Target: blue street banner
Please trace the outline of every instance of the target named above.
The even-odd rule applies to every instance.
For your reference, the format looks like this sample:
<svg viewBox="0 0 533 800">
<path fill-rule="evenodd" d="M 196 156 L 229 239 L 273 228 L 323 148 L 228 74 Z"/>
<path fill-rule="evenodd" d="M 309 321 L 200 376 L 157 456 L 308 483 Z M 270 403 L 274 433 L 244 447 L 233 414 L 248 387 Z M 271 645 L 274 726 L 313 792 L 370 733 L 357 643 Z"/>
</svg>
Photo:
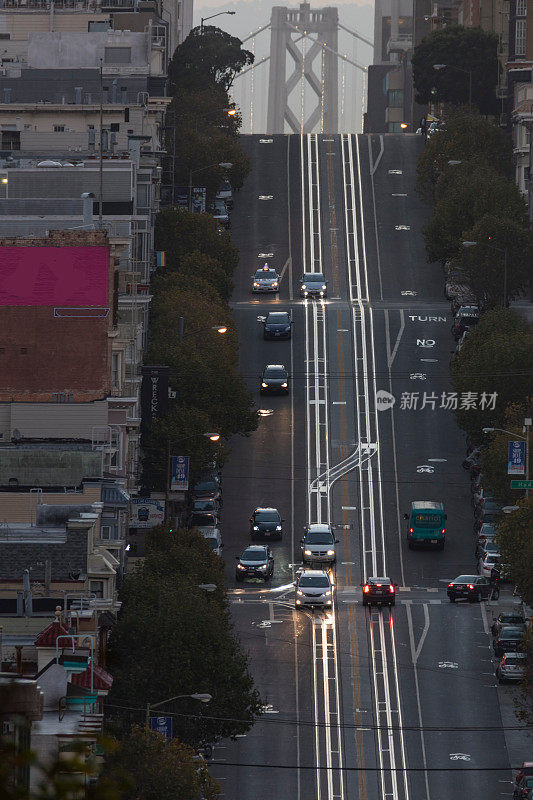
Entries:
<svg viewBox="0 0 533 800">
<path fill-rule="evenodd" d="M 150 716 L 150 729 L 163 735 L 167 739 L 171 739 L 173 734 L 173 721 L 172 717 Z"/>
<path fill-rule="evenodd" d="M 525 475 L 525 441 L 508 441 L 508 475 Z"/>
<path fill-rule="evenodd" d="M 172 456 L 171 463 L 171 480 L 170 491 L 187 491 L 189 486 L 189 456 Z"/>
</svg>

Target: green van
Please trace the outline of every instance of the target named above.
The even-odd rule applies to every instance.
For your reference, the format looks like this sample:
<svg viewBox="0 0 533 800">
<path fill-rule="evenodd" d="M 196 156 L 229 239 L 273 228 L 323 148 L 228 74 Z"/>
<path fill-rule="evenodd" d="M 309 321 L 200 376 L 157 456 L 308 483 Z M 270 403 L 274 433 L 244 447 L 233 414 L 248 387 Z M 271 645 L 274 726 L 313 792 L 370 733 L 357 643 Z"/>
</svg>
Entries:
<svg viewBox="0 0 533 800">
<path fill-rule="evenodd" d="M 444 504 L 440 502 L 426 501 L 413 501 L 411 504 L 411 510 L 410 514 L 404 514 L 404 519 L 409 520 L 409 525 L 407 537 L 410 550 L 417 546 L 429 546 L 443 550 L 445 542 L 445 525 L 446 515 L 444 511 Z"/>
</svg>

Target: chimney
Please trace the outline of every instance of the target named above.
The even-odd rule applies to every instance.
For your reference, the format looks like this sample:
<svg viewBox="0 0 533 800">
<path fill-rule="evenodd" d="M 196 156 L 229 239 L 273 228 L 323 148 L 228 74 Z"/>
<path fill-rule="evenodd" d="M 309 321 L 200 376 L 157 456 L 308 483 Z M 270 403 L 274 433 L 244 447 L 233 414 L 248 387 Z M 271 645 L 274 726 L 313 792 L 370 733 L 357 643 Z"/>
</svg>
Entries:
<svg viewBox="0 0 533 800">
<path fill-rule="evenodd" d="M 85 192 L 80 196 L 83 200 L 83 223 L 84 227 L 89 226 L 93 224 L 93 210 L 94 194 L 91 192 Z"/>
</svg>

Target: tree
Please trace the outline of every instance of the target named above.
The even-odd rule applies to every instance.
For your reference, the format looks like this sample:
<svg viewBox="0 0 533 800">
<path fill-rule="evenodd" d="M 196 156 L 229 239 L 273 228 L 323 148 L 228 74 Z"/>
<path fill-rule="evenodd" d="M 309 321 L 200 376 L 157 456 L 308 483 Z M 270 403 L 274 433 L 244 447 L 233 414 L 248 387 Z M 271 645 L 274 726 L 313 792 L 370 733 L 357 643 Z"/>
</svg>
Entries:
<svg viewBox="0 0 533 800">
<path fill-rule="evenodd" d="M 461 261 L 469 282 L 480 303 L 485 308 L 496 308 L 505 305 L 523 290 L 528 280 L 533 249 L 533 237 L 525 223 L 511 218 L 492 214 L 485 214 L 470 229 L 464 232 L 464 241 L 477 241 L 477 245 L 465 248 Z"/>
<path fill-rule="evenodd" d="M 514 182 L 498 174 L 491 168 L 484 166 L 477 166 L 468 162 L 450 167 L 444 171 L 438 180 L 435 189 L 435 204 L 432 218 L 424 229 L 424 234 L 429 261 L 449 260 L 458 256 L 462 258 L 464 251 L 462 246 L 463 232 L 474 225 L 478 220 L 486 214 L 496 215 L 500 218 L 508 218 L 525 228 L 527 227 L 527 206 L 522 194 Z"/>
<path fill-rule="evenodd" d="M 254 56 L 250 51 L 244 50 L 239 39 L 214 26 L 204 26 L 202 32 L 199 27 L 193 29 L 182 44 L 177 47 L 170 63 L 168 74 L 171 95 L 182 87 L 192 91 L 201 90 L 209 85 L 218 85 L 226 91 L 230 89 L 237 74 L 246 67 L 254 63 Z"/>
<path fill-rule="evenodd" d="M 261 711 L 260 700 L 249 671 L 247 659 L 233 633 L 225 589 L 223 563 L 213 552 L 199 533 L 193 530 L 171 534 L 160 529 L 152 533 L 152 541 L 143 565 L 125 579 L 122 595 L 123 606 L 109 642 L 109 665 L 115 680 L 108 701 L 108 713 L 123 731 L 143 719 L 147 703 L 158 703 L 168 698 L 202 692 L 212 694 L 208 707 L 186 697 L 165 705 L 157 713 L 173 714 L 174 737 L 195 748 L 209 742 L 247 732 Z M 209 594 L 198 587 L 203 583 L 215 583 L 218 589 Z"/>
<path fill-rule="evenodd" d="M 519 509 L 509 514 L 502 515 L 498 525 L 497 542 L 501 555 L 502 563 L 506 565 L 511 582 L 516 586 L 523 601 L 528 605 L 533 604 L 533 572 L 531 568 L 533 561 L 533 538 L 531 534 L 533 530 L 533 492 L 528 497 L 524 497 L 519 503 Z"/>
<path fill-rule="evenodd" d="M 193 183 L 206 187 L 208 202 L 212 201 L 223 180 L 227 176 L 234 188 L 240 188 L 250 169 L 250 161 L 237 140 L 232 136 L 214 127 L 205 126 L 196 130 L 186 129 L 179 126 L 177 130 L 175 151 L 176 165 L 176 180 L 181 185 L 188 185 L 191 170 Z M 217 166 L 221 163 L 231 163 L 231 168 L 227 169 Z"/>
<path fill-rule="evenodd" d="M 494 492 L 494 495 L 503 501 L 507 505 L 513 504 L 519 500 L 524 490 L 510 489 L 510 477 L 507 472 L 508 456 L 508 442 L 513 438 L 508 434 L 494 431 L 482 451 L 482 464 L 483 484 Z M 516 433 L 518 439 L 523 436 L 522 428 L 525 418 L 533 416 L 533 398 L 526 398 L 524 402 L 511 404 L 506 408 L 503 429 L 512 433 Z"/>
<path fill-rule="evenodd" d="M 221 266 L 219 261 L 199 251 L 195 251 L 181 257 L 177 269 L 178 273 L 188 280 L 188 281 L 199 278 L 207 282 L 217 293 L 223 300 L 229 301 L 233 288 L 233 282 Z"/>
<path fill-rule="evenodd" d="M 519 402 L 533 394 L 533 327 L 514 311 L 507 309 L 484 313 L 478 324 L 467 337 L 459 353 L 452 359 L 450 368 L 453 387 L 460 397 L 464 392 L 477 393 L 477 408 L 457 409 L 456 418 L 459 425 L 475 442 L 484 442 L 482 427 L 504 427 L 506 409 L 508 404 Z M 494 392 L 497 396 L 494 410 L 488 400 L 487 396 Z M 482 393 L 486 397 L 485 408 L 479 407 Z"/>
<path fill-rule="evenodd" d="M 416 94 L 416 102 L 426 104 L 433 98 L 432 89 L 437 89 L 436 96 L 438 100 L 457 105 L 469 103 L 469 70 L 472 74 L 472 104 L 483 114 L 495 114 L 498 110 L 495 89 L 498 73 L 498 62 L 497 58 L 498 36 L 494 33 L 485 31 L 481 28 L 464 27 L 457 25 L 453 25 L 433 31 L 415 47 L 412 60 L 413 78 Z M 433 64 L 446 64 L 446 68 L 438 70 L 434 69 Z"/>
<path fill-rule="evenodd" d="M 180 259 L 184 255 L 199 251 L 206 255 L 216 259 L 228 275 L 232 275 L 238 263 L 239 255 L 237 248 L 232 244 L 230 235 L 226 233 L 219 234 L 217 222 L 209 214 L 197 214 L 186 211 L 176 211 L 172 209 L 166 209 L 158 213 L 156 220 L 155 231 L 156 249 L 166 251 L 168 263 L 178 264 Z"/>
<path fill-rule="evenodd" d="M 492 169 L 500 175 L 513 179 L 512 141 L 497 125 L 475 114 L 469 114 L 463 109 L 455 109 L 446 118 L 446 127 L 430 138 L 418 159 L 417 170 L 419 191 L 428 199 L 432 199 L 437 181 L 444 172 L 455 169 L 458 165 L 448 165 L 449 161 L 469 162 L 474 166 L 484 166 Z"/>
<path fill-rule="evenodd" d="M 224 87 L 210 83 L 193 91 L 187 86 L 181 86 L 176 89 L 167 112 L 167 124 L 171 124 L 175 115 L 178 130 L 198 130 L 205 127 L 217 129 L 235 138 L 238 136 L 242 120 L 240 112 L 236 108 Z M 233 114 L 227 114 L 230 109 L 236 112 Z"/>
<path fill-rule="evenodd" d="M 106 759 L 102 781 L 110 781 L 121 788 L 117 800 L 181 800 L 216 800 L 220 795 L 220 789 L 217 783 L 211 778 L 206 764 L 195 752 L 192 748 L 174 739 L 167 741 L 161 734 L 147 730 L 139 726 L 134 726 L 127 737 L 115 743 L 114 749 Z"/>
</svg>

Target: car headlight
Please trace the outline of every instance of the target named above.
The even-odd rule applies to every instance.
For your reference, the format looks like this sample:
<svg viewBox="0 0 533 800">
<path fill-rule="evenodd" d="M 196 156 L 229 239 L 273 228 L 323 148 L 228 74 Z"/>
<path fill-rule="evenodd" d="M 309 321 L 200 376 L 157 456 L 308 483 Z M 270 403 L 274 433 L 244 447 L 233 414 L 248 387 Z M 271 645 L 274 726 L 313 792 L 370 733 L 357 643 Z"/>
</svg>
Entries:
<svg viewBox="0 0 533 800">
<path fill-rule="evenodd" d="M 323 296 L 324 292 L 322 291 L 320 291 L 320 296 Z"/>
<path fill-rule="evenodd" d="M 306 556 L 310 556 L 312 555 L 312 551 L 308 550 L 305 550 L 304 553 Z"/>
<path fill-rule="evenodd" d="M 322 288 L 323 291 L 325 291 L 327 287 L 325 286 L 327 285 L 323 285 Z"/>
<path fill-rule="evenodd" d="M 296 599 L 296 603 L 297 605 L 302 603 L 301 602 L 299 599 L 298 599 Z"/>
<path fill-rule="evenodd" d="M 291 328 L 290 329 L 290 325 L 288 326 L 286 326 L 285 332 L 289 332 Z"/>
<path fill-rule="evenodd" d="M 302 591 L 298 589 L 296 592 L 297 595 L 299 596 L 303 596 L 303 592 Z"/>
<path fill-rule="evenodd" d="M 272 288 L 278 288 L 278 284 L 279 283 L 275 282 L 272 284 Z"/>
<path fill-rule="evenodd" d="M 329 590 L 324 593 L 326 597 L 331 596 L 331 590 Z"/>
<path fill-rule="evenodd" d="M 331 549 L 327 551 L 327 555 L 330 556 L 331 556 L 335 555 L 335 551 Z"/>
<path fill-rule="evenodd" d="M 306 290 L 307 286 L 306 288 L 306 285 L 302 285 L 301 288 L 302 290 Z"/>
<path fill-rule="evenodd" d="M 246 568 L 246 567 L 239 563 L 237 565 L 237 569 L 245 570 Z"/>
<path fill-rule="evenodd" d="M 287 382 L 283 382 L 281 385 L 282 388 L 287 388 L 288 385 Z"/>
<path fill-rule="evenodd" d="M 281 525 L 277 525 L 276 527 L 276 531 L 280 531 L 282 530 L 282 526 Z"/>
<path fill-rule="evenodd" d="M 266 388 L 268 384 L 267 383 L 263 381 L 261 384 L 262 388 Z"/>
<path fill-rule="evenodd" d="M 256 282 L 255 281 L 253 285 L 254 287 L 255 288 L 259 288 L 260 284 Z"/>
<path fill-rule="evenodd" d="M 259 568 L 261 570 L 265 570 L 267 569 L 267 565 L 265 563 L 264 565 L 260 565 Z"/>
<path fill-rule="evenodd" d="M 255 525 L 253 526 L 253 530 L 259 530 L 259 527 Z"/>
</svg>

